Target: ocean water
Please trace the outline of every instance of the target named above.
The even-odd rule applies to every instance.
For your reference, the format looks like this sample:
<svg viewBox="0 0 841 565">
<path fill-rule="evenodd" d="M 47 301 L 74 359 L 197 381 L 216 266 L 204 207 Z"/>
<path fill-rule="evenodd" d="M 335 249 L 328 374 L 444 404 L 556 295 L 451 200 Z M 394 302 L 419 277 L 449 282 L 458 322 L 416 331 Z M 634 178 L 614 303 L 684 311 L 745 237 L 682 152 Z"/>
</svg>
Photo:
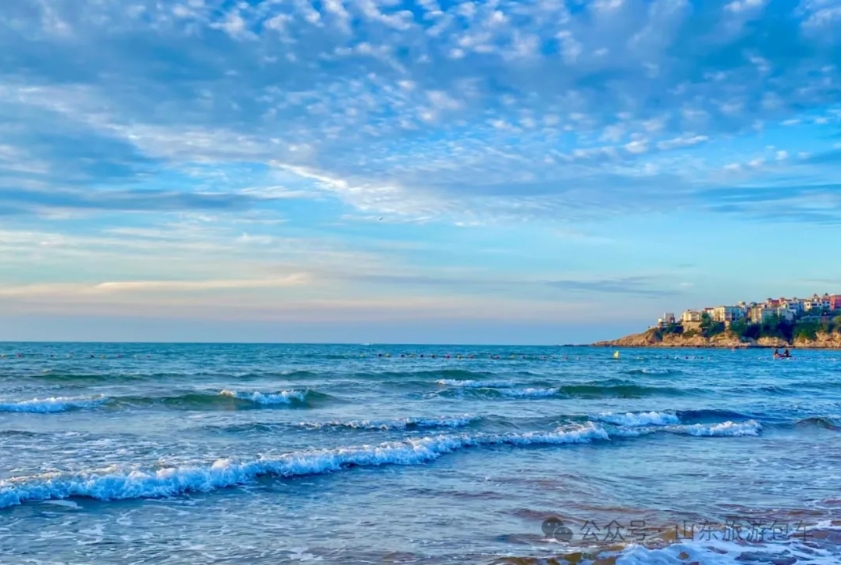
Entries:
<svg viewBox="0 0 841 565">
<path fill-rule="evenodd" d="M 794 359 L 774 361 L 770 351 L 624 350 L 617 360 L 608 349 L 476 347 L 472 346 L 49 344 L 0 344 L 0 564 L 13 563 L 397 563 L 789 564 L 841 563 L 841 352 L 796 351 Z"/>
</svg>

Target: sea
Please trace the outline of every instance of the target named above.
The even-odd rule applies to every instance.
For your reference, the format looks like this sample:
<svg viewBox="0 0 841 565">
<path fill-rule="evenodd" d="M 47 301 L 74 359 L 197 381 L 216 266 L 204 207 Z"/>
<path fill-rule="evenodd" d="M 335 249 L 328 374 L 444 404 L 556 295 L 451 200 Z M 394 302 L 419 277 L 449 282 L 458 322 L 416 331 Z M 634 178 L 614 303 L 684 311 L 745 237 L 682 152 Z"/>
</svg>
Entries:
<svg viewBox="0 0 841 565">
<path fill-rule="evenodd" d="M 792 565 L 841 563 L 841 351 L 794 351 L 791 359 L 775 361 L 770 350 L 622 349 L 575 347 L 496 347 L 473 346 L 0 343 L 0 563 L 274 564 L 304 562 L 394 564 Z"/>
</svg>

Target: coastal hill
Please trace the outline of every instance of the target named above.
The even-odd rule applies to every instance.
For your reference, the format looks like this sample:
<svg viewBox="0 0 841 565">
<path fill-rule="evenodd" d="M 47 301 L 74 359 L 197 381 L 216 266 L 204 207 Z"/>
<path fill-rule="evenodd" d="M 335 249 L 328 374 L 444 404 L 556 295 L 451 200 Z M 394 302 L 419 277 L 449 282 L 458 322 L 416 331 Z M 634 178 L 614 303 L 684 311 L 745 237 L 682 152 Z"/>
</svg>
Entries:
<svg viewBox="0 0 841 565">
<path fill-rule="evenodd" d="M 785 347 L 823 349 L 841 349 L 841 333 L 834 331 L 830 333 L 820 332 L 813 338 L 801 336 L 789 340 L 778 337 L 766 336 L 755 338 L 740 336 L 732 332 L 727 331 L 707 337 L 699 334 L 688 336 L 678 333 L 663 333 L 654 328 L 641 333 L 629 335 L 616 340 L 602 341 L 593 344 L 594 346 L 609 347 L 642 347 L 685 348 L 739 348 L 756 347 L 779 348 Z"/>
<path fill-rule="evenodd" d="M 596 342 L 593 346 L 614 347 L 702 347 L 706 348 L 785 347 L 824 349 L 841 349 L 841 296 L 835 295 L 827 299 L 815 295 L 814 303 L 808 303 L 806 309 L 794 299 L 769 299 L 768 303 L 710 308 L 703 311 L 686 311 L 677 321 L 673 314 L 667 314 L 658 320 L 658 325 L 640 333 L 629 335 L 615 340 Z"/>
</svg>

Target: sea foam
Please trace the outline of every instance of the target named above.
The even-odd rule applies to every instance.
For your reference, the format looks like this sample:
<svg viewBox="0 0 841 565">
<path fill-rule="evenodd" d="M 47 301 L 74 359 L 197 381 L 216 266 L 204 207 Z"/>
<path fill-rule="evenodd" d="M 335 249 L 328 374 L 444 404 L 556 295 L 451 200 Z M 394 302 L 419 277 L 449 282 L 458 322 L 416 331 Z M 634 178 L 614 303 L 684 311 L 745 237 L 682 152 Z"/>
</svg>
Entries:
<svg viewBox="0 0 841 565">
<path fill-rule="evenodd" d="M 440 379 L 435 382 L 441 385 L 463 388 L 506 388 L 515 386 L 514 381 L 494 381 L 472 380 L 444 379 Z"/>
<path fill-rule="evenodd" d="M 730 421 L 714 424 L 672 425 L 660 426 L 620 427 L 616 429 L 610 429 L 609 434 L 613 437 L 637 437 L 654 433 L 661 432 L 683 435 L 689 435 L 699 437 L 727 437 L 758 436 L 762 428 L 758 421 L 751 420 L 743 422 L 736 422 Z"/>
<path fill-rule="evenodd" d="M 558 395 L 558 389 L 554 388 L 525 388 L 523 389 L 505 389 L 498 391 L 502 396 L 512 398 L 546 398 Z"/>
<path fill-rule="evenodd" d="M 332 472 L 355 466 L 418 465 L 437 459 L 443 455 L 467 448 L 501 445 L 519 446 L 577 444 L 609 439 L 607 432 L 591 424 L 571 429 L 513 434 L 438 435 L 368 446 L 294 452 L 276 457 L 262 457 L 248 462 L 222 458 L 210 465 L 185 466 L 145 471 L 138 470 L 68 475 L 53 474 L 4 480 L 0 481 L 0 508 L 31 502 L 80 497 L 108 500 L 167 497 L 190 492 L 205 492 L 248 483 L 261 476 L 291 477 Z"/>
<path fill-rule="evenodd" d="M 308 393 L 305 391 L 292 390 L 273 393 L 251 392 L 228 390 L 221 390 L 220 395 L 248 401 L 258 404 L 264 405 L 291 404 L 294 402 L 304 402 Z"/>
<path fill-rule="evenodd" d="M 52 413 L 93 408 L 102 404 L 108 399 L 101 397 L 53 397 L 40 399 L 36 398 L 29 400 L 0 402 L 0 412 L 41 413 Z"/>
<path fill-rule="evenodd" d="M 593 417 L 594 420 L 615 425 L 630 427 L 675 425 L 681 423 L 679 418 L 675 414 L 669 413 L 652 412 L 648 412 L 617 414 L 610 412 L 601 413 L 597 416 Z"/>
</svg>

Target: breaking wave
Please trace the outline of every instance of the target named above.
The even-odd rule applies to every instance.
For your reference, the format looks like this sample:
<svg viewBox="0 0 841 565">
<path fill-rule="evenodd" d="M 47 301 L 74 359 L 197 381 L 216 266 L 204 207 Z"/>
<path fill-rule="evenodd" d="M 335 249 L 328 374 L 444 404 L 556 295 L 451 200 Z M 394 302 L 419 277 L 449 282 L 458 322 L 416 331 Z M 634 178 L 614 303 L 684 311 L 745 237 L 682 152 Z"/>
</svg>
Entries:
<svg viewBox="0 0 841 565">
<path fill-rule="evenodd" d="M 218 393 L 192 392 L 167 396 L 134 396 L 112 397 L 101 396 L 89 397 L 63 397 L 35 398 L 30 400 L 0 401 L 0 412 L 39 413 L 54 413 L 78 410 L 86 410 L 104 407 L 116 409 L 161 406 L 173 409 L 206 410 L 240 408 L 281 407 L 307 407 L 312 404 L 332 398 L 326 394 L 307 389 L 269 392 L 222 390 Z"/>
<path fill-rule="evenodd" d="M 636 427 L 626 427 L 610 430 L 610 434 L 617 437 L 637 437 L 654 433 L 661 432 L 699 437 L 730 437 L 757 436 L 763 427 L 753 419 L 745 422 L 737 422 L 729 421 L 716 424 L 701 424 L 679 425 Z"/>
<path fill-rule="evenodd" d="M 36 398 L 29 400 L 0 402 L 0 412 L 37 413 L 53 413 L 94 408 L 103 404 L 108 400 L 104 397 L 51 397 L 42 399 Z"/>
<path fill-rule="evenodd" d="M 442 385 L 463 388 L 506 388 L 516 386 L 516 384 L 512 381 L 494 381 L 472 380 L 440 379 L 435 383 Z"/>
<path fill-rule="evenodd" d="M 220 459 L 210 465 L 183 466 L 144 471 L 138 470 L 89 472 L 76 474 L 51 474 L 0 480 L 0 508 L 31 502 L 79 497 L 106 500 L 167 497 L 192 492 L 204 492 L 249 483 L 262 476 L 292 477 L 327 473 L 358 466 L 417 465 L 432 461 L 446 454 L 465 449 L 508 445 L 518 447 L 581 444 L 620 438 L 631 438 L 661 431 L 671 433 L 703 437 L 731 437 L 757 435 L 762 428 L 756 421 L 743 422 L 727 422 L 711 425 L 672 425 L 668 426 L 607 429 L 592 423 L 563 427 L 550 432 L 539 431 L 519 433 L 495 434 L 486 433 L 428 436 L 383 443 L 378 445 L 292 452 L 279 456 L 264 456 L 248 461 Z M 346 422 L 337 425 L 368 426 L 380 423 L 361 421 L 355 424 Z M 456 420 L 452 420 L 453 425 L 462 424 Z"/>
<path fill-rule="evenodd" d="M 221 390 L 220 395 L 250 402 L 261 405 L 271 405 L 282 404 L 289 405 L 295 403 L 303 403 L 307 397 L 307 391 L 292 390 L 273 393 L 251 392 L 245 392 L 230 390 Z"/>
<path fill-rule="evenodd" d="M 653 412 L 648 412 L 616 414 L 610 412 L 602 413 L 592 418 L 594 420 L 611 424 L 630 427 L 675 425 L 682 423 L 676 414 L 670 413 L 661 413 Z"/>
<path fill-rule="evenodd" d="M 295 452 L 275 457 L 262 457 L 248 462 L 222 458 L 210 465 L 183 466 L 146 471 L 137 470 L 67 475 L 53 474 L 4 480 L 0 481 L 0 508 L 31 502 L 79 497 L 103 500 L 115 500 L 168 497 L 190 492 L 205 492 L 252 482 L 262 476 L 292 477 L 327 473 L 358 466 L 417 465 L 432 461 L 446 454 L 469 448 L 504 445 L 519 446 L 577 444 L 610 439 L 606 431 L 591 424 L 574 429 L 514 434 L 441 435 L 384 443 L 380 445 Z"/>
</svg>

